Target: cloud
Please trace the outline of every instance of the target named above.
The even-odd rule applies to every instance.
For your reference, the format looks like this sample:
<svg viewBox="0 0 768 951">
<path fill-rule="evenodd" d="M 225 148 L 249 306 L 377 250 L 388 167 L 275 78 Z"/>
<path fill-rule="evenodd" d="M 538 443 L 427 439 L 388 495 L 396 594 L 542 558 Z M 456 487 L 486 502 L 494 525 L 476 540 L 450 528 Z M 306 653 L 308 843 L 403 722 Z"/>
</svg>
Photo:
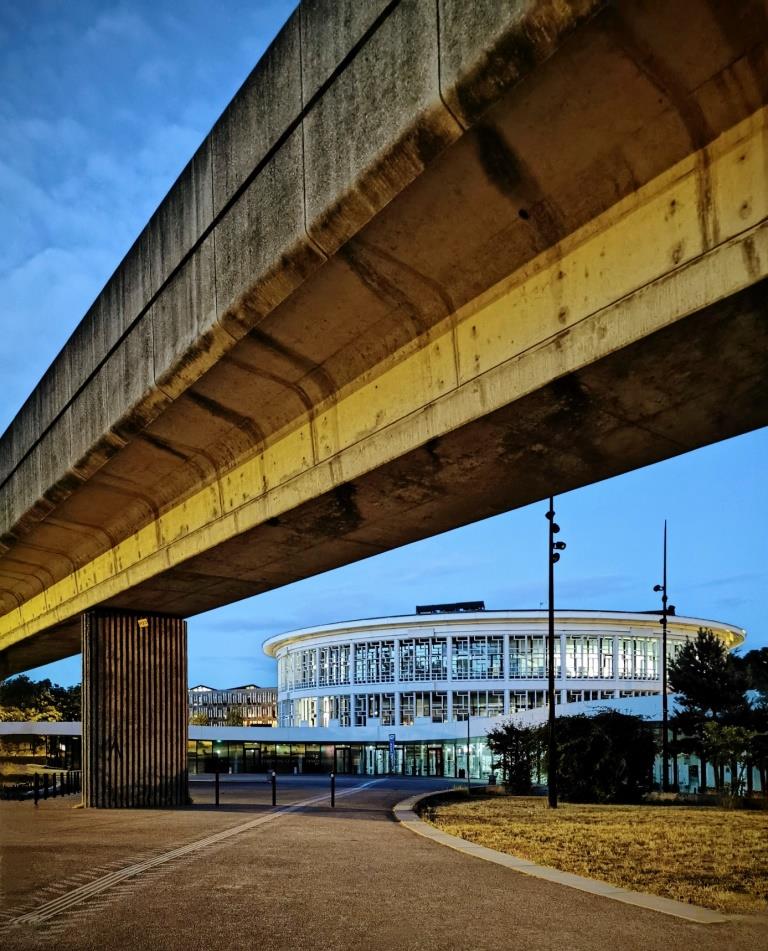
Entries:
<svg viewBox="0 0 768 951">
<path fill-rule="evenodd" d="M 147 61 L 141 64 L 136 71 L 136 81 L 145 85 L 153 89 L 159 89 L 174 75 L 175 71 L 174 65 L 168 61 L 160 58 L 156 58 Z"/>
<path fill-rule="evenodd" d="M 70 332 L 97 292 L 103 272 L 110 260 L 109 255 L 98 249 L 68 249 L 48 247 L 35 254 L 19 266 L 0 276 L 0 318 L 3 327 L 13 328 L 13 333 L 0 333 L 0 376 L 3 381 L 3 397 L 0 403 L 0 433 L 4 430 L 31 390 L 31 381 L 41 376 L 65 342 Z M 19 358 L 20 351 L 26 354 L 23 363 Z M 36 300 L 36 306 L 29 305 Z"/>
<path fill-rule="evenodd" d="M 697 589 L 708 589 L 728 587 L 756 582 L 764 582 L 768 576 L 765 571 L 750 571 L 731 575 L 727 575 L 687 584 L 684 588 Z"/>
<path fill-rule="evenodd" d="M 119 8 L 101 13 L 91 27 L 87 29 L 84 35 L 84 39 L 87 43 L 98 46 L 116 41 L 139 43 L 145 43 L 154 38 L 154 33 L 146 21 L 139 16 L 135 11 L 123 8 Z"/>
<path fill-rule="evenodd" d="M 749 599 L 736 596 L 730 596 L 717 599 L 714 603 L 719 607 L 729 609 L 738 608 L 749 603 Z"/>
</svg>

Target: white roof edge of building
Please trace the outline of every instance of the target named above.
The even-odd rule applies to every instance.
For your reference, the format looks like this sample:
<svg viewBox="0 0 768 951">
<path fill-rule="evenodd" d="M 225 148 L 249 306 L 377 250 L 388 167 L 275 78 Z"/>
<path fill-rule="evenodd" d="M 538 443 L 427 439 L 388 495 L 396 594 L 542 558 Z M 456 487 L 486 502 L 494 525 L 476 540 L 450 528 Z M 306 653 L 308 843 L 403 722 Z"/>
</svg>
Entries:
<svg viewBox="0 0 768 951">
<path fill-rule="evenodd" d="M 527 610 L 508 609 L 469 612 L 418 614 L 363 619 L 338 622 L 304 628 L 273 635 L 263 642 L 262 649 L 268 656 L 275 657 L 279 646 L 325 635 L 344 635 L 373 629 L 380 630 L 462 624 L 497 623 L 502 620 L 527 621 L 546 621 L 548 617 L 547 609 Z M 629 622 L 655 627 L 660 625 L 660 612 L 640 612 L 574 609 L 558 609 L 555 613 L 556 621 L 589 619 L 598 622 L 602 620 Z M 711 627 L 718 634 L 729 633 L 734 642 L 731 647 L 736 646 L 744 641 L 747 632 L 737 625 L 716 620 L 678 615 L 669 615 L 669 627 Z"/>
</svg>

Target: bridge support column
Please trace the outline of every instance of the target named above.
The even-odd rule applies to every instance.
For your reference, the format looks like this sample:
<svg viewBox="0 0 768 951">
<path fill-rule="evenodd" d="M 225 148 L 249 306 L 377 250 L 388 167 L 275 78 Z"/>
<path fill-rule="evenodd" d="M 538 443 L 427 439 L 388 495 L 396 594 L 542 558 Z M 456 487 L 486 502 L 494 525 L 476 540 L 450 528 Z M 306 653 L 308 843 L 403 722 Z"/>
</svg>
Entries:
<svg viewBox="0 0 768 951">
<path fill-rule="evenodd" d="M 117 808 L 176 807 L 188 802 L 187 742 L 187 632 L 184 620 L 160 615 L 145 615 L 101 608 L 82 615 L 83 697 L 83 800 L 86 807 Z"/>
</svg>

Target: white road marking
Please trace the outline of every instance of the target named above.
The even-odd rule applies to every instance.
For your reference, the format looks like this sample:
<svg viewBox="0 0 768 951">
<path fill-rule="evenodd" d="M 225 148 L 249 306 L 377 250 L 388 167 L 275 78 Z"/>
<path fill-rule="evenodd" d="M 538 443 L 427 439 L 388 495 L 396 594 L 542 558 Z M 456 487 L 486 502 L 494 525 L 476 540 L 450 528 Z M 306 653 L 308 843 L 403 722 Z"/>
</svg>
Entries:
<svg viewBox="0 0 768 951">
<path fill-rule="evenodd" d="M 44 922 L 87 900 L 151 869 L 213 845 L 308 806 L 330 799 L 330 793 L 320 795 L 278 808 L 258 818 L 153 857 L 142 862 L 125 867 L 88 883 L 42 905 L 33 911 L 10 920 L 3 928 L 16 925 L 32 925 Z M 352 795 L 381 781 L 373 780 L 354 787 L 337 791 L 336 799 Z"/>
</svg>

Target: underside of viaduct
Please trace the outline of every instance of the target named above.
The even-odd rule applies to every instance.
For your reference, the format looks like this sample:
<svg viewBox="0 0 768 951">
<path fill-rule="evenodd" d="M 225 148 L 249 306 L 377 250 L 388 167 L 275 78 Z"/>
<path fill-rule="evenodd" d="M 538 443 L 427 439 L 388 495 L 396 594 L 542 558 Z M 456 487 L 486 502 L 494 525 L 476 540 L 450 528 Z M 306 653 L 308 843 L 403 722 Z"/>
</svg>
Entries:
<svg viewBox="0 0 768 951">
<path fill-rule="evenodd" d="M 763 3 L 515 0 L 470 4 L 457 0 L 322 3 L 302 2 L 213 129 L 0 442 L 0 675 L 79 652 L 82 617 L 110 617 L 183 618 L 501 511 L 611 476 L 766 424 L 768 229 L 768 27 Z"/>
</svg>

